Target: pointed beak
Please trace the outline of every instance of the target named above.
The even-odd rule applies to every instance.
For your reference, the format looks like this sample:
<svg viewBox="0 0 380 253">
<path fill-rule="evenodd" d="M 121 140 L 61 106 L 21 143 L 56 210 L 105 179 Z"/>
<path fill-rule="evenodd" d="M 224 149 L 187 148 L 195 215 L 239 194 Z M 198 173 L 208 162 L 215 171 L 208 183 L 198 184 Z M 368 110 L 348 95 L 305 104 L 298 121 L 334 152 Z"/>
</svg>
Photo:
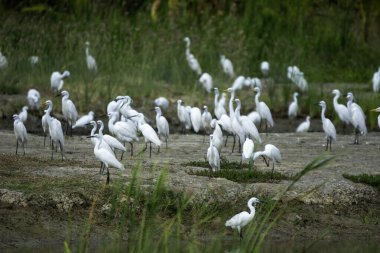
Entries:
<svg viewBox="0 0 380 253">
<path fill-rule="evenodd" d="M 369 111 L 377 112 L 377 108 L 373 109 L 372 109 Z"/>
</svg>

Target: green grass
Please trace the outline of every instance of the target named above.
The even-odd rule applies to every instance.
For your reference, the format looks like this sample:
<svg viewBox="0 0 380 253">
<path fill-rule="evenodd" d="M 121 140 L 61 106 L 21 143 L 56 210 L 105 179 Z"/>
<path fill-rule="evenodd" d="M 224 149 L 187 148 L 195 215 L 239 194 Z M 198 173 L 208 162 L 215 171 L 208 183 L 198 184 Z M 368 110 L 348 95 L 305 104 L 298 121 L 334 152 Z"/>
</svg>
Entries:
<svg viewBox="0 0 380 253">
<path fill-rule="evenodd" d="M 343 174 L 343 177 L 352 181 L 356 183 L 361 183 L 369 185 L 374 187 L 380 190 L 380 175 L 373 175 L 365 174 L 355 175 Z"/>
</svg>

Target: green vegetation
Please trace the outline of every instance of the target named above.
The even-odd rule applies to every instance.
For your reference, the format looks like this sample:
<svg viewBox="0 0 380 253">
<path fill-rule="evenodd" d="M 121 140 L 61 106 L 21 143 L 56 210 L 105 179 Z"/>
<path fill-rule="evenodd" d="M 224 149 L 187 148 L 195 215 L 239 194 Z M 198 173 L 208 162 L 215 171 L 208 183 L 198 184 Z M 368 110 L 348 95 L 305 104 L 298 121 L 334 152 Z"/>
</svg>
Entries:
<svg viewBox="0 0 380 253">
<path fill-rule="evenodd" d="M 352 181 L 356 183 L 361 183 L 369 185 L 374 187 L 380 190 L 380 175 L 373 175 L 365 174 L 355 175 L 343 174 L 343 177 Z"/>
<path fill-rule="evenodd" d="M 221 171 L 212 172 L 210 175 L 210 169 L 202 170 L 195 170 L 191 169 L 186 172 L 192 175 L 225 178 L 232 181 L 237 182 L 244 183 L 267 182 L 271 182 L 279 180 L 288 180 L 292 179 L 292 178 L 275 171 L 272 178 L 271 169 L 270 167 L 267 172 L 263 172 L 255 170 L 253 165 L 250 165 L 246 163 L 241 164 L 237 162 L 231 162 L 226 159 L 222 159 L 221 164 Z M 182 165 L 187 166 L 193 166 L 197 167 L 210 168 L 208 162 L 202 161 L 191 161 Z"/>
</svg>

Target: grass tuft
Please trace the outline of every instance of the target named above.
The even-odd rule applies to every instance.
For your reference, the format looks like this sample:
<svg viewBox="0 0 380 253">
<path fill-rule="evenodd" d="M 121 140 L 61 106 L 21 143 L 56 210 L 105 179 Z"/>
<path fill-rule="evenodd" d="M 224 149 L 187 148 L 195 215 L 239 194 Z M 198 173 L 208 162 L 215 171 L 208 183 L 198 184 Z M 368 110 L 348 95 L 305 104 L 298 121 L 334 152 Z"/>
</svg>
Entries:
<svg viewBox="0 0 380 253">
<path fill-rule="evenodd" d="M 380 190 L 380 175 L 373 175 L 365 174 L 355 175 L 343 174 L 343 177 L 352 181 L 356 183 L 361 183 L 369 185 L 374 187 Z"/>
</svg>

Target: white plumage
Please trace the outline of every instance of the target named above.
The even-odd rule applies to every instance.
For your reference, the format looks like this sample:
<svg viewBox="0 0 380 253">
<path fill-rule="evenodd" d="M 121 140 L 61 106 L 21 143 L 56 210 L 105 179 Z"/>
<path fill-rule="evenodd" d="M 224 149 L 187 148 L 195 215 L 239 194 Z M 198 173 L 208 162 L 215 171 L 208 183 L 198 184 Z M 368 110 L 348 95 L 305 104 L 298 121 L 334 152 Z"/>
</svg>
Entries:
<svg viewBox="0 0 380 253">
<path fill-rule="evenodd" d="M 154 100 L 155 105 L 159 107 L 164 110 L 165 110 L 169 107 L 169 103 L 168 99 L 167 99 L 164 97 L 159 97 Z"/>
<path fill-rule="evenodd" d="M 376 92 L 378 92 L 380 88 L 380 66 L 378 70 L 378 71 L 373 74 L 372 83 L 373 87 L 373 91 Z"/>
<path fill-rule="evenodd" d="M 216 119 L 213 119 L 210 124 L 211 128 L 215 129 L 214 130 L 212 134 L 213 136 L 212 140 L 213 144 L 213 146 L 217 148 L 219 154 L 221 154 L 221 151 L 223 143 L 223 134 L 221 129 Z"/>
<path fill-rule="evenodd" d="M 264 101 L 259 101 L 259 98 L 261 94 L 260 88 L 256 87 L 255 86 L 254 91 L 258 93 L 255 95 L 255 99 L 256 111 L 260 114 L 261 120 L 265 120 L 265 124 L 266 128 L 275 126 L 274 125 L 274 123 L 271 112 L 269 108 Z"/>
<path fill-rule="evenodd" d="M 380 107 L 376 108 L 371 110 L 371 111 L 380 112 Z M 377 121 L 379 129 L 380 127 L 380 115 L 379 114 Z"/>
<path fill-rule="evenodd" d="M 289 105 L 288 112 L 288 117 L 291 119 L 293 119 L 297 117 L 298 109 L 298 102 L 297 98 L 298 96 L 298 92 L 295 92 L 293 95 L 293 102 Z"/>
<path fill-rule="evenodd" d="M 69 92 L 65 90 L 61 92 L 62 100 L 62 113 L 65 119 L 70 127 L 74 125 L 77 119 L 78 115 L 77 110 L 73 102 L 69 98 Z"/>
<path fill-rule="evenodd" d="M 252 139 L 259 143 L 263 142 L 262 141 L 258 131 L 254 123 L 246 116 L 241 116 L 240 113 L 241 106 L 241 102 L 239 99 L 235 99 L 237 106 L 235 112 L 235 117 L 239 123 L 240 123 L 244 133 L 244 136 L 247 136 Z"/>
<path fill-rule="evenodd" d="M 235 75 L 233 65 L 230 59 L 227 58 L 223 55 L 221 55 L 220 58 L 220 62 L 222 66 L 223 70 L 223 72 L 231 78 L 231 79 L 234 78 Z"/>
<path fill-rule="evenodd" d="M 4 69 L 8 66 L 8 62 L 6 57 L 0 52 L 0 69 Z"/>
<path fill-rule="evenodd" d="M 310 126 L 310 116 L 307 116 L 305 121 L 300 124 L 297 128 L 296 131 L 297 133 L 306 132 L 309 130 Z"/>
<path fill-rule="evenodd" d="M 161 108 L 159 107 L 155 107 L 156 115 L 156 124 L 158 132 L 159 137 L 163 139 L 165 142 L 167 148 L 167 143 L 169 136 L 169 124 L 167 120 L 162 114 Z"/>
<path fill-rule="evenodd" d="M 27 98 L 28 104 L 31 110 L 38 109 L 40 104 L 40 93 L 35 89 L 31 89 L 28 91 Z"/>
<path fill-rule="evenodd" d="M 126 149 L 122 143 L 112 136 L 111 136 L 107 134 L 103 134 L 104 126 L 104 125 L 103 121 L 99 120 L 98 119 L 97 124 L 100 126 L 99 131 L 99 135 L 102 135 L 103 137 L 103 141 L 107 143 L 113 150 L 116 149 L 120 150 L 124 152 L 126 151 Z"/>
<path fill-rule="evenodd" d="M 249 213 L 245 211 L 239 213 L 233 216 L 233 217 L 226 221 L 225 225 L 238 230 L 240 238 L 243 239 L 243 237 L 242 228 L 245 226 L 254 218 L 255 214 L 255 207 L 252 205 L 260 202 L 257 198 L 253 197 L 254 198 L 249 199 L 247 205 L 250 211 Z"/>
<path fill-rule="evenodd" d="M 243 145 L 242 161 L 248 159 L 249 160 L 253 158 L 254 148 L 254 142 L 250 138 L 246 137 L 246 139 Z"/>
<path fill-rule="evenodd" d="M 266 144 L 265 147 L 264 151 L 258 151 L 254 153 L 254 158 L 252 159 L 256 160 L 256 159 L 261 156 L 266 157 L 271 161 L 272 161 L 272 173 L 271 177 L 273 178 L 274 170 L 274 166 L 275 162 L 281 162 L 281 154 L 279 149 L 275 146 L 271 144 Z M 265 159 L 265 161 L 268 167 L 269 165 L 269 160 L 268 163 Z"/>
<path fill-rule="evenodd" d="M 211 75 L 207 73 L 204 73 L 200 76 L 199 81 L 207 92 L 210 93 L 213 86 L 213 80 Z"/>
<path fill-rule="evenodd" d="M 365 115 L 362 109 L 357 103 L 353 102 L 354 98 L 353 94 L 350 92 L 348 92 L 347 97 L 348 101 L 347 103 L 347 107 L 351 120 L 351 124 L 354 126 L 355 130 L 355 139 L 354 144 L 359 144 L 359 134 L 364 135 L 368 134 L 367 133 L 367 129 L 365 121 Z"/>
<path fill-rule="evenodd" d="M 224 106 L 225 106 L 225 97 L 224 95 L 224 100 L 222 100 L 222 98 L 219 100 L 218 101 L 219 96 L 219 92 L 218 88 L 214 88 L 215 95 L 214 100 L 214 112 L 217 119 L 220 119 L 223 114 L 227 114 L 227 113 Z M 223 94 L 225 94 L 224 92 Z M 220 101 L 221 99 L 222 101 Z"/>
<path fill-rule="evenodd" d="M 322 107 L 321 116 L 323 129 L 326 135 L 327 142 L 326 149 L 327 151 L 329 144 L 330 146 L 330 152 L 331 150 L 331 144 L 334 139 L 335 142 L 336 138 L 336 131 L 335 127 L 331 121 L 327 118 L 325 116 L 326 107 L 326 103 L 324 101 L 320 101 L 319 105 Z"/>
<path fill-rule="evenodd" d="M 211 114 L 208 110 L 208 108 L 205 104 L 205 106 L 203 106 L 203 111 L 201 117 L 201 125 L 204 131 L 209 134 L 211 130 L 211 128 L 210 124 L 212 119 L 212 115 Z"/>
<path fill-rule="evenodd" d="M 114 153 L 112 149 L 104 140 L 104 138 L 103 139 L 103 140 L 101 144 L 100 143 L 100 148 L 104 148 L 105 149 L 110 153 L 113 155 L 114 155 Z M 93 126 L 93 127 L 91 131 L 91 136 L 95 136 L 96 135 L 95 133 L 97 129 L 97 122 L 93 121 L 87 123 Z M 91 138 L 91 142 L 92 142 L 94 146 L 99 142 L 99 138 Z M 102 134 L 99 130 L 99 135 L 102 135 L 104 137 Z"/>
<path fill-rule="evenodd" d="M 257 111 L 253 111 L 246 116 L 257 126 L 259 126 L 261 121 L 261 117 L 259 113 Z"/>
<path fill-rule="evenodd" d="M 19 119 L 23 122 L 25 122 L 27 120 L 28 112 L 28 108 L 29 110 L 28 106 L 23 106 L 22 110 L 21 111 L 18 116 L 19 116 Z"/>
<path fill-rule="evenodd" d="M 199 75 L 201 75 L 202 71 L 200 65 L 198 61 L 195 57 L 190 51 L 190 47 L 191 43 L 190 39 L 187 37 L 185 37 L 184 40 L 186 44 L 186 59 L 190 68 Z"/>
<path fill-rule="evenodd" d="M 234 81 L 231 87 L 234 91 L 241 90 L 244 86 L 245 88 L 245 77 L 243 76 L 238 76 Z"/>
<path fill-rule="evenodd" d="M 85 43 L 85 47 L 86 61 L 88 69 L 94 73 L 98 72 L 97 71 L 97 66 L 95 58 L 89 53 L 89 50 L 90 42 L 86 41 Z"/>
<path fill-rule="evenodd" d="M 39 61 L 39 57 L 34 55 L 34 56 L 29 57 L 29 61 L 32 66 L 36 65 Z"/>
<path fill-rule="evenodd" d="M 151 143 L 154 143 L 158 148 L 159 149 L 161 145 L 161 142 L 157 134 L 152 127 L 148 124 L 144 122 L 143 117 L 144 117 L 143 114 L 139 113 L 137 116 L 138 120 L 138 128 L 144 137 L 146 145 L 147 148 L 147 144 L 149 141 L 150 147 L 150 158 L 151 156 Z"/>
<path fill-rule="evenodd" d="M 263 75 L 266 76 L 269 74 L 270 66 L 268 62 L 267 61 L 263 61 L 262 63 L 261 61 L 260 68 L 260 69 Z"/>
<path fill-rule="evenodd" d="M 60 147 L 62 160 L 63 162 L 64 142 L 64 137 L 62 129 L 61 122 L 57 119 L 53 117 L 50 116 L 50 113 L 53 106 L 52 101 L 48 100 L 48 101 L 44 102 L 49 106 L 47 111 L 50 112 L 45 114 L 48 127 L 49 131 L 49 135 L 51 139 L 51 146 L 52 150 L 51 155 L 51 159 L 53 159 L 54 145 L 55 143 L 55 145 Z"/>
<path fill-rule="evenodd" d="M 220 170 L 220 158 L 219 153 L 216 147 L 213 146 L 213 135 L 210 135 L 210 145 L 207 151 L 207 157 L 210 167 L 211 165 L 211 170 L 215 172 Z"/>
<path fill-rule="evenodd" d="M 27 131 L 23 123 L 20 119 L 19 115 L 15 114 L 13 115 L 14 123 L 14 131 L 16 139 L 16 154 L 17 156 L 19 142 L 22 145 L 23 149 L 23 153 L 25 156 L 25 146 L 27 142 Z"/>
<path fill-rule="evenodd" d="M 63 88 L 64 80 L 65 78 L 70 76 L 70 72 L 66 70 L 62 74 L 58 72 L 53 72 L 51 76 L 51 89 L 54 91 L 52 92 L 57 92 L 61 90 Z"/>
<path fill-rule="evenodd" d="M 335 95 L 333 101 L 334 109 L 340 119 L 345 125 L 349 125 L 351 121 L 350 117 L 349 112 L 346 106 L 338 103 L 338 100 L 341 94 L 339 90 L 335 89 L 331 93 Z"/>
<path fill-rule="evenodd" d="M 91 111 L 86 115 L 84 115 L 78 119 L 74 125 L 73 124 L 72 128 L 84 127 L 94 119 L 94 113 L 95 112 Z"/>
<path fill-rule="evenodd" d="M 193 129 L 195 133 L 198 133 L 201 128 L 202 119 L 201 118 L 201 112 L 199 108 L 197 107 L 192 107 L 190 113 L 191 122 Z"/>
</svg>

